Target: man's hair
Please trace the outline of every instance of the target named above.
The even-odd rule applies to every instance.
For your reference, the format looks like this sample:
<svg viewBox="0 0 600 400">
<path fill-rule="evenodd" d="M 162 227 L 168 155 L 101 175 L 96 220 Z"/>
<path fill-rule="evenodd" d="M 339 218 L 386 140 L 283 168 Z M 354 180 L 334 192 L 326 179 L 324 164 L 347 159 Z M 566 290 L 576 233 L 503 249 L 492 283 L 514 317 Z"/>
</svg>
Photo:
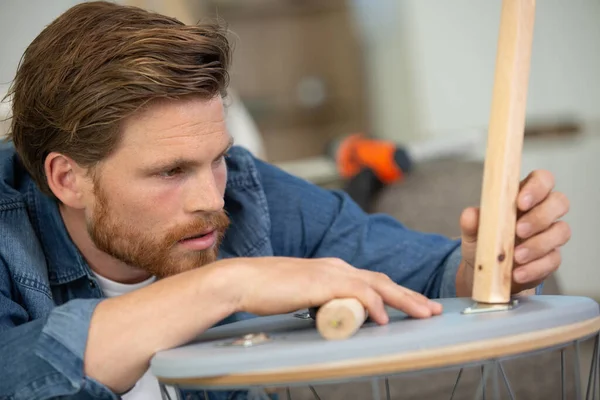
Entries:
<svg viewBox="0 0 600 400">
<path fill-rule="evenodd" d="M 12 120 L 8 139 L 12 140 L 23 164 L 43 192 L 54 198 L 47 182 L 44 165 L 47 154 L 59 152 L 71 158 L 81 166 L 91 169 L 114 150 L 120 139 L 119 122 L 154 99 L 174 99 L 192 95 L 208 99 L 224 95 L 229 82 L 230 47 L 224 26 L 214 21 L 188 27 L 176 19 L 132 7 L 99 1 L 82 3 L 71 8 L 47 26 L 25 51 L 8 96 L 12 98 Z"/>
</svg>

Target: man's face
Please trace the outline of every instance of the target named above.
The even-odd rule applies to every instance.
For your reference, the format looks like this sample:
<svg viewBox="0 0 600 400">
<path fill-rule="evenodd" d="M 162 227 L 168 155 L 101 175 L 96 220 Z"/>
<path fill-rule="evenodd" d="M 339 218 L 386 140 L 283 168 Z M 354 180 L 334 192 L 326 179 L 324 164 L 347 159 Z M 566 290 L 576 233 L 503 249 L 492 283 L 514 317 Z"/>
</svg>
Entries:
<svg viewBox="0 0 600 400">
<path fill-rule="evenodd" d="M 223 209 L 227 172 L 224 156 L 231 144 L 231 139 L 226 130 L 221 98 L 208 101 L 195 98 L 154 104 L 139 114 L 126 120 L 122 128 L 122 140 L 116 151 L 100 164 L 94 175 L 93 191 L 88 194 L 90 207 L 86 208 L 86 221 L 91 239 L 99 249 L 131 266 L 143 269 L 161 278 L 195 268 L 216 260 L 218 249 L 229 221 Z"/>
</svg>

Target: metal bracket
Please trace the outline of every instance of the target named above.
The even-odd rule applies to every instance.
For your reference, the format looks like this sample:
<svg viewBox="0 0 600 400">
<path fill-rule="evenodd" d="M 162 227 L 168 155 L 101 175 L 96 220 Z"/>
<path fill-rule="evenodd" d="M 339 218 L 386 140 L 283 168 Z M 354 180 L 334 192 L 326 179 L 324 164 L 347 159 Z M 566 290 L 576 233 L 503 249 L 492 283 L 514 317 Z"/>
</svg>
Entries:
<svg viewBox="0 0 600 400">
<path fill-rule="evenodd" d="M 294 314 L 295 319 L 296 318 L 303 319 L 310 319 L 312 318 L 309 311 L 304 311 L 302 312 L 298 312 Z"/>
<path fill-rule="evenodd" d="M 266 333 L 261 332 L 259 333 L 251 333 L 230 341 L 223 343 L 217 344 L 220 346 L 231 346 L 246 347 L 250 347 L 263 344 L 272 340 Z"/>
<path fill-rule="evenodd" d="M 518 299 L 514 299 L 510 301 L 512 302 L 506 303 L 491 304 L 483 303 L 475 303 L 471 306 L 466 308 L 462 311 L 462 314 L 472 314 L 493 312 L 502 311 L 507 311 L 513 309 L 518 306 Z"/>
</svg>

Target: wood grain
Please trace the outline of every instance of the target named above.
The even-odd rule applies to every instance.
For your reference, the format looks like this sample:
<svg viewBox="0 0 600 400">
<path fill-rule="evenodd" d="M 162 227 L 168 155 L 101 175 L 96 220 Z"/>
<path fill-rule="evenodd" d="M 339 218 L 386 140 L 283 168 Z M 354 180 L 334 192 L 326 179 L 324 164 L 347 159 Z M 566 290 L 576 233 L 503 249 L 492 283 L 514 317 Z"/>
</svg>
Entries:
<svg viewBox="0 0 600 400">
<path fill-rule="evenodd" d="M 502 5 L 494 84 L 482 189 L 479 225 L 472 296 L 475 301 L 483 303 L 505 303 L 510 302 L 517 209 L 516 202 L 518 193 L 525 120 L 525 114 L 535 11 L 535 0 L 503 0 Z"/>
<path fill-rule="evenodd" d="M 345 298 L 341 299 L 336 299 L 332 300 L 320 307 L 316 315 L 316 326 L 318 331 L 322 337 L 328 340 L 338 340 L 345 339 L 353 335 L 360 328 L 367 318 L 367 314 L 363 305 L 357 300 L 353 298 Z"/>
</svg>

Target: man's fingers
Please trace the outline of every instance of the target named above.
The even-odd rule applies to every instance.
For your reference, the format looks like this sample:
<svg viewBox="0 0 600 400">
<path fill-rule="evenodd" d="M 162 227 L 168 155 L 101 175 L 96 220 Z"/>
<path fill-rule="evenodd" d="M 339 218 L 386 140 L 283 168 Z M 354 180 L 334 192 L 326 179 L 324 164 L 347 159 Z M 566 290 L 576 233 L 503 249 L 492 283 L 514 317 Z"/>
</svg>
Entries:
<svg viewBox="0 0 600 400">
<path fill-rule="evenodd" d="M 527 290 L 528 291 L 530 291 L 540 285 L 545 279 L 545 278 L 541 279 L 527 282 L 522 284 L 514 282 L 513 283 L 511 289 L 511 293 L 514 294 L 522 293 Z"/>
<path fill-rule="evenodd" d="M 530 174 L 521 182 L 519 194 L 517 200 L 518 209 L 524 212 L 527 211 L 544 200 L 553 189 L 555 184 L 553 175 L 549 171 L 543 170 L 536 170 Z"/>
<path fill-rule="evenodd" d="M 442 312 L 442 308 L 441 304 L 430 300 L 424 295 L 399 285 L 394 282 L 385 274 L 362 270 L 359 270 L 363 277 L 377 292 L 381 294 L 385 303 L 393 307 L 401 310 L 414 317 L 427 317 L 433 315 L 437 315 Z M 391 301 L 398 301 L 402 302 L 402 307 L 398 307 L 391 303 Z M 417 314 L 412 314 L 412 311 L 408 312 L 405 310 L 417 310 Z"/>
<path fill-rule="evenodd" d="M 519 264 L 525 264 L 540 258 L 554 250 L 554 249 L 563 245 L 569 241 L 571 234 L 570 226 L 565 221 L 557 221 L 551 225 L 549 229 L 520 243 L 515 249 L 514 256 L 515 261 Z"/>
<path fill-rule="evenodd" d="M 558 249 L 555 249 L 543 257 L 525 265 L 517 266 L 513 271 L 513 280 L 518 284 L 525 284 L 534 282 L 538 282 L 544 279 L 553 272 L 557 270 L 561 262 L 561 255 Z"/>
<path fill-rule="evenodd" d="M 379 324 L 385 324 L 390 320 L 385 309 L 384 301 L 381 295 L 374 290 L 368 283 L 360 279 L 353 279 L 347 287 L 348 290 L 335 297 L 353 297 L 362 303 L 372 320 Z"/>
<path fill-rule="evenodd" d="M 383 286 L 379 289 L 385 303 L 394 308 L 404 312 L 411 317 L 418 318 L 427 318 L 441 313 L 441 304 L 431 301 L 425 297 L 406 288 L 399 286 L 392 282 L 392 283 Z"/>
<path fill-rule="evenodd" d="M 333 293 L 334 297 L 353 297 L 360 301 L 367 310 L 371 319 L 377 323 L 381 324 L 385 324 L 390 320 L 385 309 L 386 304 L 393 308 L 405 312 L 408 316 L 416 318 L 425 318 L 442 313 L 442 308 L 441 304 L 429 300 L 426 296 L 406 288 L 395 283 L 386 274 L 365 270 L 353 268 L 350 270 L 342 272 L 343 279 L 347 279 L 347 285 L 340 285 L 340 292 Z"/>
<path fill-rule="evenodd" d="M 530 211 L 522 216 L 517 223 L 516 229 L 516 233 L 519 238 L 524 239 L 528 238 L 547 229 L 553 222 L 562 217 L 569 211 L 569 201 L 566 195 L 560 192 L 552 192 L 546 200 Z"/>
<path fill-rule="evenodd" d="M 400 288 L 406 291 L 408 296 L 412 296 L 416 298 L 417 301 L 429 308 L 433 315 L 441 314 L 442 310 L 442 305 L 439 303 L 434 301 L 419 293 L 404 287 Z"/>
<path fill-rule="evenodd" d="M 479 209 L 474 207 L 470 207 L 465 209 L 462 213 L 460 217 L 460 224 L 462 241 L 465 243 L 473 243 L 477 241 L 477 237 L 479 220 Z"/>
</svg>

